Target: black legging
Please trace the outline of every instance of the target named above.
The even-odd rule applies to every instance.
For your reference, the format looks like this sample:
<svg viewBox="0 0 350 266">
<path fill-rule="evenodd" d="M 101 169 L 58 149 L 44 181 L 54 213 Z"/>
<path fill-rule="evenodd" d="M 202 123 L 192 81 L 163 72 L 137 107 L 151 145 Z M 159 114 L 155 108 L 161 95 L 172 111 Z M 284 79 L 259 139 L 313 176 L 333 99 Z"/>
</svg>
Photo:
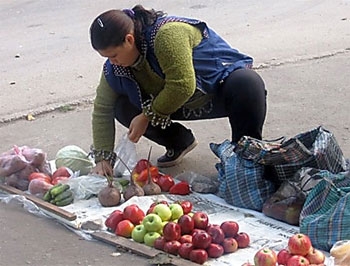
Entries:
<svg viewBox="0 0 350 266">
<path fill-rule="evenodd" d="M 212 99 L 212 108 L 210 113 L 202 112 L 200 118 L 192 114 L 188 117 L 184 115 L 183 107 L 171 115 L 171 120 L 195 120 L 228 117 L 231 127 L 232 134 L 231 138 L 233 142 L 237 142 L 244 135 L 253 137 L 258 139 L 262 139 L 262 130 L 266 114 L 266 92 L 264 83 L 260 76 L 253 70 L 249 69 L 238 69 L 229 75 Z M 144 136 L 153 141 L 167 148 L 181 149 L 186 147 L 192 143 L 194 138 L 192 132 L 181 124 L 177 122 L 172 122 L 170 126 L 163 130 L 159 126 L 155 127 L 149 125 Z M 116 119 L 125 127 L 129 127 L 131 121 L 136 115 L 140 114 L 140 110 L 129 102 L 128 98 L 120 96 L 118 100 L 115 112 Z"/>
</svg>

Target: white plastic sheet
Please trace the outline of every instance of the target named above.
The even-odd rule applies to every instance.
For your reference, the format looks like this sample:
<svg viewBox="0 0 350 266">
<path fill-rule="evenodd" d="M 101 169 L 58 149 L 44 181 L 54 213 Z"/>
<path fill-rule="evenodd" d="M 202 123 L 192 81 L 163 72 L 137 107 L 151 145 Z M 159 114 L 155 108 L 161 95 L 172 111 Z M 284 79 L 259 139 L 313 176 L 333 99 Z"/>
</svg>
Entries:
<svg viewBox="0 0 350 266">
<path fill-rule="evenodd" d="M 151 203 L 161 200 L 165 200 L 172 202 L 179 200 L 189 200 L 193 203 L 194 207 L 193 211 L 203 211 L 207 213 L 211 224 L 220 224 L 226 220 L 234 220 L 238 222 L 240 227 L 240 232 L 248 232 L 251 242 L 249 248 L 240 249 L 233 253 L 224 255 L 217 259 L 209 259 L 207 265 L 219 266 L 236 265 L 241 265 L 248 261 L 253 262 L 254 255 L 260 248 L 265 247 L 271 248 L 277 252 L 281 249 L 287 246 L 288 238 L 292 235 L 299 232 L 299 228 L 278 221 L 265 216 L 262 213 L 234 207 L 225 203 L 224 200 L 212 194 L 204 194 L 192 193 L 186 196 L 170 195 L 160 195 L 154 196 L 134 197 L 116 207 L 102 207 L 95 196 L 87 200 L 77 200 L 72 204 L 61 208 L 77 215 L 77 219 L 73 221 L 69 221 L 50 212 L 39 208 L 23 196 L 0 194 L 0 199 L 5 202 L 16 200 L 22 204 L 26 210 L 32 213 L 40 215 L 44 215 L 55 219 L 80 236 L 88 240 L 92 240 L 91 234 L 94 230 L 83 230 L 82 225 L 90 221 L 101 221 L 101 226 L 98 231 L 107 231 L 104 222 L 111 212 L 117 209 L 123 210 L 127 205 L 136 204 L 146 212 Z M 326 262 L 326 266 L 334 266 L 333 260 L 327 252 L 325 253 L 327 257 Z"/>
</svg>

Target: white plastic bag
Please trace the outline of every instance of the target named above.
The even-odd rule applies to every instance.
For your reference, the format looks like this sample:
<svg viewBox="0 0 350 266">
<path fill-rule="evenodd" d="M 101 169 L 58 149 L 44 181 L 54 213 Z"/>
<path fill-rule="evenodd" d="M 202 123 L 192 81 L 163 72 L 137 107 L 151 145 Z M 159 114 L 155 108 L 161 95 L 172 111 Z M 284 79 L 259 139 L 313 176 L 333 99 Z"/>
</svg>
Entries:
<svg viewBox="0 0 350 266">
<path fill-rule="evenodd" d="M 340 241 L 337 241 L 333 246 L 330 251 L 331 256 L 334 258 L 335 266 L 346 266 L 350 265 L 350 240 L 344 240 Z"/>
<path fill-rule="evenodd" d="M 74 194 L 74 198 L 79 200 L 83 199 L 86 200 L 90 198 L 98 195 L 99 191 L 103 188 L 107 186 L 107 179 L 103 176 L 88 174 L 90 175 L 84 175 L 70 178 L 63 181 L 61 182 L 69 185 Z"/>
<path fill-rule="evenodd" d="M 121 139 L 120 139 L 118 144 L 116 147 L 115 152 L 117 155 L 117 159 L 114 168 L 114 176 L 117 177 L 128 175 L 130 175 L 129 170 L 132 171 L 132 170 L 135 166 L 138 160 L 137 157 L 136 147 L 135 143 L 131 142 L 128 137 L 125 133 Z"/>
</svg>

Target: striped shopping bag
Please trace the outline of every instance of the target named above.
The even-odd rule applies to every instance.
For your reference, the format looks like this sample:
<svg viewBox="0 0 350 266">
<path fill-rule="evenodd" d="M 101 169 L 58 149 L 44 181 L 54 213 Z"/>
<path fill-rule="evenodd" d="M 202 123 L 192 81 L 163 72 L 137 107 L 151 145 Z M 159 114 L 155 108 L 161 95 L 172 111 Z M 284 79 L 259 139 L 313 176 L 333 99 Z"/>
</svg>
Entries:
<svg viewBox="0 0 350 266">
<path fill-rule="evenodd" d="M 308 195 L 300 214 L 300 232 L 308 235 L 310 238 L 314 247 L 318 248 L 322 250 L 329 251 L 336 242 L 342 240 L 350 239 L 350 172 L 345 172 L 334 174 L 326 170 L 319 173 L 324 175 L 324 179 L 319 182 L 311 191 Z"/>
<path fill-rule="evenodd" d="M 258 140 L 248 136 L 242 137 L 235 148 L 235 152 L 240 154 L 244 158 L 253 160 L 261 164 L 274 167 L 276 172 L 277 178 L 280 182 L 293 179 L 294 175 L 303 167 L 311 167 L 316 169 L 327 170 L 333 173 L 337 173 L 348 170 L 348 165 L 341 149 L 339 146 L 335 137 L 332 133 L 321 126 L 299 134 L 287 140 L 282 138 L 272 141 Z"/>
<path fill-rule="evenodd" d="M 258 211 L 262 211 L 263 204 L 267 198 L 271 196 L 275 191 L 275 187 L 274 183 L 263 178 L 264 170 L 264 166 L 253 161 L 249 160 L 243 158 L 233 151 L 234 146 L 230 141 L 226 140 L 221 144 L 210 144 L 211 149 L 217 157 L 219 157 L 221 161 L 215 165 L 218 172 L 219 188 L 219 196 L 223 198 L 228 203 L 234 206 Z"/>
</svg>

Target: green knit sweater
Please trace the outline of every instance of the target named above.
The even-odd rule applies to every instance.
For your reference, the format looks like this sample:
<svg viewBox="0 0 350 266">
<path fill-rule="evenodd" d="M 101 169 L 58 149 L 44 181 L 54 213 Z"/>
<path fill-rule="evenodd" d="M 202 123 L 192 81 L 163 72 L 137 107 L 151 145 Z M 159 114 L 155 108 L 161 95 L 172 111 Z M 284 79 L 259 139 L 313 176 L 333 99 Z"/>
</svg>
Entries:
<svg viewBox="0 0 350 266">
<path fill-rule="evenodd" d="M 154 96 L 154 100 L 152 106 L 152 111 L 161 116 L 167 116 L 179 109 L 194 93 L 196 86 L 196 82 L 192 58 L 192 49 L 199 44 L 202 38 L 200 30 L 193 26 L 186 23 L 178 22 L 169 22 L 162 26 L 159 30 L 155 38 L 155 54 L 158 60 L 160 66 L 165 76 L 164 80 L 154 72 L 150 67 L 147 60 L 143 60 L 135 66 L 130 67 L 141 89 L 148 94 Z M 113 151 L 115 143 L 115 138 L 114 109 L 118 95 L 110 87 L 102 73 L 101 79 L 96 91 L 96 95 L 92 117 L 92 124 L 94 148 L 98 151 Z M 96 158 L 97 162 L 101 158 Z"/>
</svg>

